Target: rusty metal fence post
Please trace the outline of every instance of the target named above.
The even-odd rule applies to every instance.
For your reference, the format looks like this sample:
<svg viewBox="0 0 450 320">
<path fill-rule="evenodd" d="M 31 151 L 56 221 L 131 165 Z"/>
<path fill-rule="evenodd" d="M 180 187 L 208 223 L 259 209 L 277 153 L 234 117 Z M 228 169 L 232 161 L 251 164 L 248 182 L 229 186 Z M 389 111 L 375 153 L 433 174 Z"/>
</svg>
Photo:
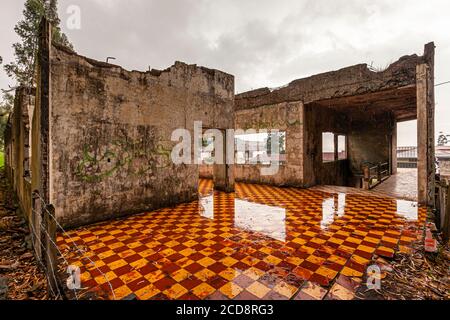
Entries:
<svg viewBox="0 0 450 320">
<path fill-rule="evenodd" d="M 35 253 L 36 259 L 37 257 L 39 263 L 42 263 L 43 251 L 41 243 L 40 226 L 41 225 L 40 220 L 41 218 L 39 213 L 41 212 L 40 207 L 40 201 L 39 196 L 37 191 L 32 191 L 32 213 L 29 222 L 31 230 L 32 243 Z"/>
<path fill-rule="evenodd" d="M 363 189 L 368 190 L 370 189 L 370 170 L 369 166 L 365 165 L 364 164 L 362 168 L 363 174 Z"/>
<path fill-rule="evenodd" d="M 382 165 L 380 162 L 377 166 L 377 183 L 381 183 L 382 179 Z"/>
<path fill-rule="evenodd" d="M 450 238 L 450 183 L 448 179 L 442 177 L 441 176 L 436 185 L 437 189 L 436 201 L 439 214 L 437 221 L 439 226 L 439 229 L 442 234 L 443 240 L 446 242 L 448 242 Z"/>
<path fill-rule="evenodd" d="M 444 216 L 443 223 L 441 223 L 443 235 L 443 239 L 447 242 L 449 241 L 450 235 L 450 186 L 448 181 L 446 181 L 445 184 L 445 199 L 441 199 L 442 202 L 443 200 L 443 205 L 444 213 L 443 218 Z"/>
<path fill-rule="evenodd" d="M 56 236 L 56 231 L 57 229 L 56 224 L 55 213 L 55 209 L 53 205 L 45 205 L 44 223 L 43 224 L 46 232 L 44 232 L 45 240 L 45 249 L 46 253 L 45 260 L 45 267 L 47 271 L 48 275 L 49 284 L 54 290 L 54 292 L 58 292 L 57 273 L 57 259 Z"/>
<path fill-rule="evenodd" d="M 48 205 L 40 196 L 39 191 L 35 190 L 32 193 L 32 216 L 29 222 L 33 237 L 33 246 L 35 250 L 37 259 L 45 271 L 50 291 L 56 297 L 60 296 L 61 291 L 58 281 L 58 263 L 57 261 L 58 257 L 56 243 L 57 224 L 55 214 L 55 209 L 53 205 Z"/>
</svg>

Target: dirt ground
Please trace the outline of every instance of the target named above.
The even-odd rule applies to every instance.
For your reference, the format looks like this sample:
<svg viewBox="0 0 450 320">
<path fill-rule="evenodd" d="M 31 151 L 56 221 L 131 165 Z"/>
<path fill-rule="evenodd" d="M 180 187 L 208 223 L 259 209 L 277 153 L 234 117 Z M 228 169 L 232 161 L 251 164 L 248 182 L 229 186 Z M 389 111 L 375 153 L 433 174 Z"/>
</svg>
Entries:
<svg viewBox="0 0 450 320">
<path fill-rule="evenodd" d="M 387 272 L 386 277 L 383 281 L 384 287 L 381 292 L 384 299 L 393 300 L 450 300 L 450 256 L 449 245 L 441 246 L 437 254 L 424 253 L 423 246 L 414 249 L 413 254 L 399 254 L 390 264 L 392 268 L 392 272 Z"/>
<path fill-rule="evenodd" d="M 48 298 L 47 289 L 47 282 L 44 273 L 40 270 L 33 253 L 30 234 L 25 221 L 21 215 L 11 193 L 8 189 L 3 169 L 0 172 L 0 300 L 43 300 Z"/>
<path fill-rule="evenodd" d="M 409 253 L 397 253 L 392 260 L 387 260 L 378 257 L 373 259 L 373 263 L 378 265 L 381 270 L 380 280 L 381 288 L 378 290 L 360 290 L 356 295 L 358 299 L 381 300 L 450 300 L 450 248 L 449 244 L 443 246 L 439 234 L 434 235 L 440 242 L 437 253 L 426 253 L 423 244 L 419 242 L 415 244 Z"/>
</svg>

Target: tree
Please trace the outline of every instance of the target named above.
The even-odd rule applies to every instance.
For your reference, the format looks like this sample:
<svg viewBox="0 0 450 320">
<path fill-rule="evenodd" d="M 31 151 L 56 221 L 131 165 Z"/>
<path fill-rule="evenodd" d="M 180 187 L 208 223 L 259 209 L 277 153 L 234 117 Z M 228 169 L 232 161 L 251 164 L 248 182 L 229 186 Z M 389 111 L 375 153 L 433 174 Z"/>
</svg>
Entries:
<svg viewBox="0 0 450 320">
<path fill-rule="evenodd" d="M 59 44 L 63 45 L 72 49 L 72 46 L 68 40 L 66 35 L 60 30 L 60 20 L 57 13 L 57 0 L 26 0 L 23 12 L 24 18 L 17 23 L 14 29 L 21 41 L 12 45 L 15 53 L 15 61 L 4 66 L 6 73 L 17 81 L 19 85 L 33 86 L 35 78 L 35 59 L 38 48 L 39 25 L 44 16 L 52 23 L 52 41 Z"/>
<path fill-rule="evenodd" d="M 1 116 L 10 115 L 8 114 L 12 111 L 14 103 L 14 97 L 11 93 L 7 93 L 7 92 L 3 94 L 3 100 L 0 104 L 0 118 Z"/>
</svg>

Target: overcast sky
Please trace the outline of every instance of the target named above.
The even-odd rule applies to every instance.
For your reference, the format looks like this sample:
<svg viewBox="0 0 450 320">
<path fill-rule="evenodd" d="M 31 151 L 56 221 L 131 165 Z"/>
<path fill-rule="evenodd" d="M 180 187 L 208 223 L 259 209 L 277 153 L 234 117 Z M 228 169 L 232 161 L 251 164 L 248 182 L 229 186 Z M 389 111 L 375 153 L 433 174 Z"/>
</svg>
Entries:
<svg viewBox="0 0 450 320">
<path fill-rule="evenodd" d="M 146 70 L 150 67 L 163 70 L 177 60 L 219 69 L 235 75 L 236 93 L 265 86 L 274 87 L 283 85 L 295 79 L 360 63 L 367 63 L 382 69 L 403 55 L 416 53 L 422 56 L 424 44 L 433 40 L 436 45 L 436 83 L 450 81 L 450 19 L 450 1 L 340 0 L 266 0 L 59 0 L 59 11 L 63 29 L 79 54 L 103 61 L 109 56 L 116 57 L 115 63 L 129 69 Z M 0 13 L 0 54 L 6 63 L 12 59 L 11 43 L 18 41 L 13 29 L 22 14 L 24 0 L 2 0 L 2 9 Z M 443 131 L 450 135 L 450 85 L 436 87 L 436 132 Z M 404 123 L 399 130 L 399 145 L 410 145 L 416 143 L 415 125 Z M 73 4 L 81 9 L 81 29 L 68 29 L 67 24 L 69 16 L 67 10 Z M 2 69 L 0 73 L 0 89 L 12 84 Z"/>
</svg>

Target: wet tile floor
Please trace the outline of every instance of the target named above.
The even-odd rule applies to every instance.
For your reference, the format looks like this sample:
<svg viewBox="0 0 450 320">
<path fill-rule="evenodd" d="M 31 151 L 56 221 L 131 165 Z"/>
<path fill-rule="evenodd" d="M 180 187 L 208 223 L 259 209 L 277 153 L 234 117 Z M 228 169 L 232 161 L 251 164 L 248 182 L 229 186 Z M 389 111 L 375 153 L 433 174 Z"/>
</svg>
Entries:
<svg viewBox="0 0 450 320">
<path fill-rule="evenodd" d="M 199 186 L 200 200 L 194 202 L 97 224 L 58 235 L 58 245 L 68 264 L 80 266 L 82 287 L 111 299 L 121 299 L 133 295 L 140 299 L 323 299 L 325 295 L 349 298 L 353 296 L 351 287 L 360 281 L 373 255 L 392 257 L 397 250 L 407 250 L 410 243 L 421 238 L 416 226 L 425 224 L 426 208 L 417 207 L 415 203 L 385 197 L 371 197 L 341 193 L 336 194 L 306 189 L 284 188 L 238 183 L 233 194 L 212 191 L 212 180 L 201 180 Z"/>
</svg>

